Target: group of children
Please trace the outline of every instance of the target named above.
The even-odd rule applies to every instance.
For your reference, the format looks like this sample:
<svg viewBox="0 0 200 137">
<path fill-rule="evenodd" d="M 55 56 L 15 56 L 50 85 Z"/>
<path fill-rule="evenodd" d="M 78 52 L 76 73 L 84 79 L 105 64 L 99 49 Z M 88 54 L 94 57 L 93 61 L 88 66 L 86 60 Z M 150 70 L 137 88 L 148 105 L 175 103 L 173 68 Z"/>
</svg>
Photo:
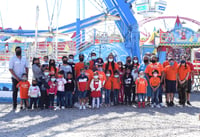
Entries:
<svg viewBox="0 0 200 137">
<path fill-rule="evenodd" d="M 145 103 L 147 95 L 148 87 L 152 88 L 151 89 L 151 104 L 159 108 L 159 98 L 161 83 L 161 79 L 159 70 L 155 69 L 151 71 L 147 71 L 148 67 L 143 71 L 138 71 L 139 67 L 137 58 L 133 59 L 133 63 L 132 64 L 129 58 L 127 56 L 127 61 L 124 66 L 122 62 L 114 63 L 114 56 L 110 54 L 105 64 L 101 58 L 97 58 L 95 53 L 92 54 L 92 60 L 88 63 L 84 63 L 84 55 L 79 55 L 79 62 L 75 64 L 71 54 L 69 58 L 65 57 L 62 58 L 63 64 L 56 67 L 57 73 L 51 73 L 51 64 L 54 64 L 55 69 L 55 60 L 50 60 L 45 68 L 43 64 L 41 67 L 44 76 L 42 80 L 34 79 L 31 86 L 27 79 L 29 77 L 24 73 L 22 79 L 16 86 L 20 88 L 21 108 L 23 110 L 23 104 L 30 109 L 34 108 L 49 109 L 56 109 L 56 110 L 68 108 L 72 108 L 78 97 L 79 103 L 79 109 L 86 109 L 87 106 L 91 106 L 91 108 L 99 108 L 104 105 L 105 107 L 109 107 L 111 105 L 125 104 L 130 105 L 133 103 L 137 103 L 139 108 L 141 107 L 145 108 Z M 54 107 L 54 102 L 56 96 L 56 107 Z M 147 79 L 147 73 L 151 73 Z M 30 98 L 30 104 L 28 99 Z M 146 100 L 149 101 L 149 98 Z M 137 65 L 133 65 L 134 63 Z"/>
</svg>

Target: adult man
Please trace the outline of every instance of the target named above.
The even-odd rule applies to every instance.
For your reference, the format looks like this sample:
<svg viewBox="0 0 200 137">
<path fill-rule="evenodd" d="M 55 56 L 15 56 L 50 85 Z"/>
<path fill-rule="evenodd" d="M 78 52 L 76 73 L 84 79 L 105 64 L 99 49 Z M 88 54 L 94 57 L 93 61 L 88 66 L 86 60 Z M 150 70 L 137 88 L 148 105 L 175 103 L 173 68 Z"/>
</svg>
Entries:
<svg viewBox="0 0 200 137">
<path fill-rule="evenodd" d="M 15 110 L 17 107 L 17 102 L 18 88 L 16 86 L 22 78 L 22 74 L 25 73 L 28 75 L 28 69 L 29 65 L 28 64 L 28 60 L 24 57 L 22 57 L 22 54 L 21 47 L 16 47 L 15 50 L 16 55 L 11 58 L 9 64 L 9 70 L 12 76 L 12 84 L 13 96 L 12 94 L 13 100 L 13 109 Z"/>
<path fill-rule="evenodd" d="M 64 71 L 64 78 L 67 78 L 67 73 L 70 72 L 72 73 L 72 67 L 68 64 L 68 60 L 67 56 L 63 56 L 62 59 L 63 64 L 61 65 L 59 69 Z"/>
</svg>

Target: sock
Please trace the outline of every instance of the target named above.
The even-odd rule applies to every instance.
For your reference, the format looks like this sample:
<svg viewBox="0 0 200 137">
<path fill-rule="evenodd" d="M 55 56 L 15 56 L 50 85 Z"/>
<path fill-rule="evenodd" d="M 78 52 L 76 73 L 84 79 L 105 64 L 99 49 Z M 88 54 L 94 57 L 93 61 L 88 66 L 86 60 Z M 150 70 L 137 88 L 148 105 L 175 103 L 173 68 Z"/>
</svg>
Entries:
<svg viewBox="0 0 200 137">
<path fill-rule="evenodd" d="M 98 97 L 97 99 L 97 108 L 99 108 L 100 103 L 100 99 Z"/>
</svg>

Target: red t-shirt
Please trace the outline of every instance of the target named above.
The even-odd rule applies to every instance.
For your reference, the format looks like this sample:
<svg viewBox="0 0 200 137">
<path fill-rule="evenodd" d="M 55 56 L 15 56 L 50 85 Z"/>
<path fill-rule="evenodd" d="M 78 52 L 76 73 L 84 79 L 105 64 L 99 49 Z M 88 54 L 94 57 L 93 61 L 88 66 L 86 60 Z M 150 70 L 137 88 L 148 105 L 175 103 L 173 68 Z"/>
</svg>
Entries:
<svg viewBox="0 0 200 137">
<path fill-rule="evenodd" d="M 84 62 L 79 62 L 77 63 L 76 63 L 74 68 L 75 70 L 76 77 L 78 77 L 80 75 L 80 71 L 83 67 L 84 69 Z"/>
<path fill-rule="evenodd" d="M 191 79 L 191 74 L 194 70 L 194 65 L 190 62 L 186 62 L 186 64 L 190 67 L 190 71 L 191 71 L 189 74 L 188 80 L 189 79 Z"/>
<path fill-rule="evenodd" d="M 88 80 L 89 80 L 87 76 L 85 74 L 84 76 L 80 75 L 77 79 L 77 82 L 79 87 L 79 91 L 83 92 L 88 89 L 85 87 L 90 85 L 88 85 Z"/>
<path fill-rule="evenodd" d="M 17 88 L 19 85 L 20 91 L 20 98 L 23 99 L 28 99 L 29 97 L 28 96 L 28 92 L 30 85 L 31 84 L 27 81 L 21 81 L 17 84 Z"/>
<path fill-rule="evenodd" d="M 93 77 L 93 73 L 95 73 L 90 69 L 89 69 L 85 71 L 85 74 L 88 78 L 88 86 L 87 90 L 90 90 L 90 86 L 89 86 L 91 81 Z"/>
</svg>

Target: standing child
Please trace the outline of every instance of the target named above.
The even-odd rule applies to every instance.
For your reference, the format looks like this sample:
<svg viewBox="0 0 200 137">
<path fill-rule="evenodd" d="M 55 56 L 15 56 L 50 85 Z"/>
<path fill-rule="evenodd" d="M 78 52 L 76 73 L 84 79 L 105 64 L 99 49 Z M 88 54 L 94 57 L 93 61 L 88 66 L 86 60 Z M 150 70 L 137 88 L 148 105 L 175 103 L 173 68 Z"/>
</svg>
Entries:
<svg viewBox="0 0 200 137">
<path fill-rule="evenodd" d="M 65 106 L 71 108 L 73 107 L 73 103 L 72 105 L 73 101 L 72 103 L 73 96 L 75 92 L 75 81 L 74 81 L 72 72 L 68 72 L 67 75 L 65 87 L 65 104 L 66 102 Z"/>
<path fill-rule="evenodd" d="M 133 64 L 133 69 L 131 73 L 133 78 L 133 82 L 134 80 L 132 87 L 132 103 L 135 104 L 136 104 L 135 97 L 136 99 L 136 93 L 135 86 L 135 82 L 138 77 L 138 65 L 140 64 L 136 63 L 135 64 L 134 66 Z M 136 58 L 136 57 L 135 56 L 135 58 Z M 135 62 L 136 62 L 136 61 L 135 60 Z"/>
<path fill-rule="evenodd" d="M 114 94 L 113 99 L 114 105 L 118 105 L 119 103 L 119 92 L 121 84 L 120 77 L 119 76 L 119 72 L 118 71 L 114 71 L 113 86 L 113 90 Z"/>
<path fill-rule="evenodd" d="M 56 110 L 59 110 L 61 107 L 61 109 L 65 109 L 64 104 L 65 91 L 65 87 L 66 81 L 64 78 L 64 76 L 62 72 L 60 72 L 58 73 L 57 84 L 57 105 Z"/>
<path fill-rule="evenodd" d="M 20 88 L 20 97 L 21 101 L 20 102 L 21 106 L 20 109 L 23 109 L 23 103 L 25 105 L 25 109 L 26 108 L 29 106 L 28 101 L 29 96 L 28 98 L 28 92 L 30 85 L 30 84 L 27 79 L 29 79 L 26 77 L 28 77 L 26 73 L 25 73 L 23 74 L 22 75 L 22 81 L 21 81 L 15 86 L 18 88 Z"/>
<path fill-rule="evenodd" d="M 112 81 L 111 72 L 112 71 L 108 70 L 106 72 L 106 78 L 104 86 L 105 94 L 105 106 L 110 106 L 110 95 L 112 87 Z"/>
<path fill-rule="evenodd" d="M 159 74 L 158 70 L 154 70 L 152 73 L 153 77 L 150 78 L 150 85 L 152 89 L 152 102 L 151 106 L 152 108 L 155 107 L 155 104 L 157 108 L 160 108 L 158 97 L 159 93 L 160 79 L 158 76 L 158 72 Z"/>
<path fill-rule="evenodd" d="M 80 72 L 81 74 L 82 75 L 78 76 L 77 81 L 77 86 L 79 93 L 79 99 L 80 105 L 79 109 L 86 109 L 86 105 L 85 107 L 86 102 L 86 98 L 88 86 L 88 80 L 89 80 L 87 76 L 85 74 L 85 70 L 83 67 Z"/>
<path fill-rule="evenodd" d="M 32 105 L 34 104 L 34 109 L 38 108 L 37 107 L 37 104 L 38 100 L 41 95 L 39 86 L 37 86 L 37 81 L 35 80 L 32 81 L 32 86 L 30 86 L 29 90 L 28 95 L 30 98 L 30 104 L 29 109 L 32 109 Z"/>
<path fill-rule="evenodd" d="M 145 108 L 145 98 L 147 90 L 147 88 L 148 84 L 146 79 L 144 77 L 144 72 L 142 71 L 140 71 L 139 76 L 136 80 L 135 82 L 136 86 L 136 93 L 138 97 L 138 108 L 140 108 L 141 107 L 141 103 L 143 108 Z"/>
<path fill-rule="evenodd" d="M 92 80 L 91 81 L 90 86 L 91 90 L 92 104 L 92 108 L 96 108 L 95 107 L 95 101 L 97 101 L 97 106 L 96 107 L 99 108 L 100 102 L 101 92 L 102 84 L 100 79 L 99 78 L 98 72 L 94 72 L 94 75 Z"/>
<path fill-rule="evenodd" d="M 57 93 L 57 84 L 55 75 L 51 75 L 50 79 L 51 79 L 48 83 L 48 84 L 50 88 L 51 89 L 47 89 L 47 94 L 49 98 L 49 108 L 52 109 L 54 108 L 54 100 Z"/>
<path fill-rule="evenodd" d="M 123 81 L 124 71 L 124 66 L 122 62 L 120 61 L 118 62 L 117 62 L 119 69 L 120 82 L 121 81 Z M 119 94 L 119 103 L 123 104 L 124 102 L 124 89 L 123 84 L 121 84 Z"/>
<path fill-rule="evenodd" d="M 131 105 L 131 90 L 133 83 L 133 77 L 132 77 L 130 68 L 127 68 L 126 71 L 125 75 L 123 77 L 123 84 L 125 95 L 125 102 L 124 100 L 125 104 L 127 104 Z"/>
</svg>

